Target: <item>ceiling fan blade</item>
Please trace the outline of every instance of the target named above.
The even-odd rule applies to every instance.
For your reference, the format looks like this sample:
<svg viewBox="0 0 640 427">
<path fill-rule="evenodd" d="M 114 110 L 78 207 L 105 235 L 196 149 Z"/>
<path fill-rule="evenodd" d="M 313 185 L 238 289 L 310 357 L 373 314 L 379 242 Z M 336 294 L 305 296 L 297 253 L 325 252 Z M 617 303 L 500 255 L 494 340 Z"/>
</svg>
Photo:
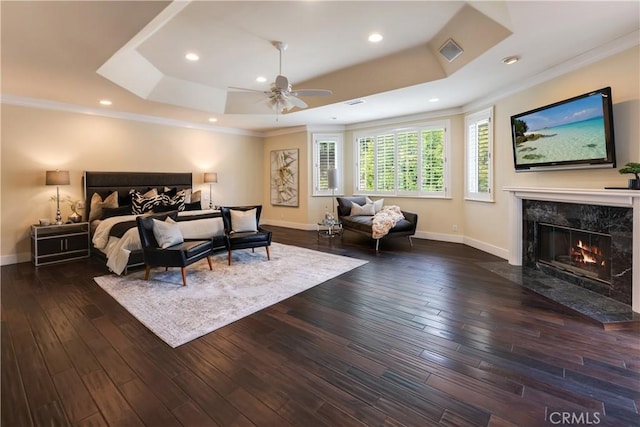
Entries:
<svg viewBox="0 0 640 427">
<path fill-rule="evenodd" d="M 237 87 L 233 87 L 231 86 L 226 89 L 230 90 L 248 92 L 254 92 L 263 94 L 268 95 L 272 93 L 269 91 L 260 90 L 245 88 Z"/>
<path fill-rule="evenodd" d="M 297 107 L 303 109 L 308 107 L 308 105 L 303 101 L 295 96 L 290 95 L 286 97 L 291 103 L 292 104 Z"/>
<path fill-rule="evenodd" d="M 280 90 L 283 91 L 287 91 L 289 88 L 289 84 L 288 80 L 285 76 L 281 75 L 276 76 L 275 84 L 275 88 Z"/>
<path fill-rule="evenodd" d="M 296 90 L 291 92 L 292 95 L 299 96 L 328 96 L 332 94 L 332 90 L 307 89 L 299 89 L 301 90 Z"/>
</svg>

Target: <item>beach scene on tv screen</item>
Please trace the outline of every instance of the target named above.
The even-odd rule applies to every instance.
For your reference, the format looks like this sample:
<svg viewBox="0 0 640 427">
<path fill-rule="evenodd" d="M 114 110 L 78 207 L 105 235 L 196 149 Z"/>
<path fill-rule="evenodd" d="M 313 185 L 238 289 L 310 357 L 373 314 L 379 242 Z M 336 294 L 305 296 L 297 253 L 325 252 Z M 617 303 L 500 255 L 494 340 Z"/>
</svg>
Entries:
<svg viewBox="0 0 640 427">
<path fill-rule="evenodd" d="M 512 124 L 515 128 L 515 151 L 517 164 L 525 164 L 602 159 L 607 157 L 602 101 L 600 93 L 516 118 Z"/>
</svg>

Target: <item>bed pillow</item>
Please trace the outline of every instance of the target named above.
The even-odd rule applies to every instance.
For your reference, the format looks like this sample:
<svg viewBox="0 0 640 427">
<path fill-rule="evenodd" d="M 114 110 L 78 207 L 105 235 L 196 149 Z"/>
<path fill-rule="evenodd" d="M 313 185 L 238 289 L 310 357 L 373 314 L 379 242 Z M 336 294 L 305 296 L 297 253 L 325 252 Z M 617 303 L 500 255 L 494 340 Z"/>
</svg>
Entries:
<svg viewBox="0 0 640 427">
<path fill-rule="evenodd" d="M 102 219 L 103 215 L 103 208 L 118 208 L 118 193 L 119 192 L 115 191 L 110 194 L 103 200 L 101 196 L 97 193 L 93 193 L 90 203 L 90 207 L 89 222 L 98 219 Z"/>
<path fill-rule="evenodd" d="M 245 211 L 234 209 L 230 209 L 231 223 L 231 227 L 233 232 L 257 232 L 257 224 L 256 217 L 257 209 L 256 208 Z"/>
<path fill-rule="evenodd" d="M 183 243 L 184 239 L 178 224 L 169 217 L 164 221 L 160 221 L 154 218 L 153 221 L 153 230 L 154 236 L 159 246 L 163 249 L 178 244 Z"/>
<path fill-rule="evenodd" d="M 153 208 L 153 212 L 157 213 L 160 212 L 167 212 L 175 210 L 178 211 L 185 211 L 185 204 L 184 202 L 185 198 L 185 194 L 178 194 L 172 198 L 169 198 L 166 193 L 160 196 L 162 196 L 159 204 L 155 205 Z"/>
<path fill-rule="evenodd" d="M 352 202 L 351 210 L 350 215 L 353 216 L 372 216 L 375 214 L 374 205 L 373 203 L 368 203 L 362 206 L 361 206 L 356 203 Z"/>
</svg>

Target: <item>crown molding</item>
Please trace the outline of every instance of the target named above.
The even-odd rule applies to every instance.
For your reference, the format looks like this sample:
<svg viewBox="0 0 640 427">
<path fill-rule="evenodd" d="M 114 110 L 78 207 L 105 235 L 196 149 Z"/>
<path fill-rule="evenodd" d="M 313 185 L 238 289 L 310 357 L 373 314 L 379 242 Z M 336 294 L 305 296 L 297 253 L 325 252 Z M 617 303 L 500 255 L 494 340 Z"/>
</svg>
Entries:
<svg viewBox="0 0 640 427">
<path fill-rule="evenodd" d="M 592 50 L 585 52 L 540 73 L 532 77 L 505 88 L 487 97 L 476 100 L 461 107 L 464 113 L 465 113 L 494 104 L 498 101 L 512 95 L 572 72 L 627 50 L 640 45 L 640 29 L 628 34 Z"/>
<path fill-rule="evenodd" d="M 166 126 L 203 130 L 208 132 L 230 134 L 257 137 L 264 137 L 264 133 L 233 128 L 219 127 L 209 125 L 178 120 L 155 116 L 152 116 L 98 108 L 93 108 L 72 104 L 40 99 L 10 95 L 2 94 L 0 97 L 0 103 L 3 104 L 42 109 L 113 118 L 132 121 L 148 123 Z"/>
</svg>

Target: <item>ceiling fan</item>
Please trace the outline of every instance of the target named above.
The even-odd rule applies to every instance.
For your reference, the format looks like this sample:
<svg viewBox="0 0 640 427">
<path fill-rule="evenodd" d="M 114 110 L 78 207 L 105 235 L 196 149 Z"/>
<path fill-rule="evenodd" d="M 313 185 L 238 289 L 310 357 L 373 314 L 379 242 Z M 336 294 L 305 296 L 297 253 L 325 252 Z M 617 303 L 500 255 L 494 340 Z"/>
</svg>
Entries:
<svg viewBox="0 0 640 427">
<path fill-rule="evenodd" d="M 282 74 L 282 54 L 287 48 L 287 44 L 280 41 L 271 41 L 272 45 L 279 51 L 279 72 L 271 86 L 270 91 L 263 91 L 252 89 L 233 87 L 229 87 L 229 89 L 261 93 L 266 96 L 258 102 L 263 102 L 270 106 L 278 114 L 289 110 L 294 107 L 302 109 L 309 107 L 300 97 L 317 96 L 328 96 L 332 94 L 332 90 L 314 89 L 302 89 L 294 90 L 289 82 L 288 78 Z"/>
</svg>

